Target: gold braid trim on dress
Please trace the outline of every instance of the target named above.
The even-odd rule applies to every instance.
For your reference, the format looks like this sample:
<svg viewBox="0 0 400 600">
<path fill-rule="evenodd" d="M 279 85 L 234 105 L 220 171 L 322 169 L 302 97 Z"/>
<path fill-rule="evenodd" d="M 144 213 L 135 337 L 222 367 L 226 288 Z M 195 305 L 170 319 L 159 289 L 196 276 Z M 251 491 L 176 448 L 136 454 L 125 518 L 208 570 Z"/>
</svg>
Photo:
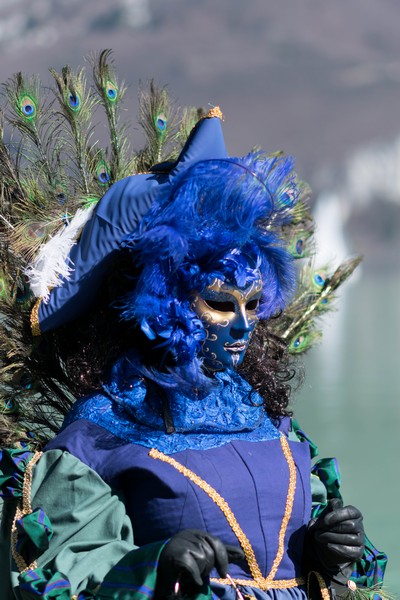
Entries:
<svg viewBox="0 0 400 600">
<path fill-rule="evenodd" d="M 303 577 L 296 578 L 284 580 L 268 580 L 267 578 L 263 578 L 263 583 L 258 580 L 245 579 L 227 578 L 212 578 L 211 581 L 221 584 L 228 585 L 232 585 L 233 581 L 236 585 L 243 586 L 247 586 L 259 589 L 265 591 L 272 589 L 286 589 L 300 586 L 305 584 L 305 580 Z"/>
<path fill-rule="evenodd" d="M 255 557 L 253 549 L 247 537 L 240 527 L 235 517 L 228 504 L 216 490 L 192 471 L 182 465 L 174 459 L 155 449 L 151 449 L 149 454 L 152 458 L 161 460 L 169 464 L 189 479 L 204 491 L 220 509 L 223 513 L 237 538 L 244 552 L 252 575 L 255 580 L 259 581 L 263 579 L 262 574 Z"/>
<path fill-rule="evenodd" d="M 281 445 L 289 470 L 289 482 L 284 515 L 282 520 L 278 539 L 279 541 L 277 554 L 275 558 L 270 572 L 266 579 L 270 580 L 274 579 L 280 563 L 282 560 L 284 552 L 284 541 L 287 528 L 292 512 L 294 501 L 296 485 L 296 468 L 290 449 L 288 442 L 285 436 L 281 434 L 280 439 Z"/>
<path fill-rule="evenodd" d="M 281 434 L 280 441 L 283 453 L 289 469 L 289 482 L 284 515 L 282 521 L 278 538 L 278 550 L 268 577 L 263 578 L 252 547 L 247 537 L 241 528 L 228 504 L 220 494 L 205 481 L 189 469 L 174 459 L 153 448 L 149 453 L 150 457 L 160 460 L 172 466 L 204 491 L 220 509 L 223 513 L 237 538 L 244 552 L 253 579 L 214 578 L 210 581 L 226 585 L 252 587 L 265 591 L 271 589 L 286 589 L 305 585 L 305 579 L 301 577 L 284 580 L 275 580 L 274 578 L 284 553 L 284 541 L 287 528 L 292 512 L 295 494 L 297 473 L 295 464 L 291 453 L 289 444 L 285 436 Z M 330 600 L 330 595 L 322 576 L 313 570 L 308 576 L 307 584 L 309 584 L 311 574 L 315 575 L 320 587 L 322 600 Z M 242 596 L 249 597 L 244 592 Z"/>
<path fill-rule="evenodd" d="M 32 480 L 32 471 L 33 467 L 41 457 L 43 453 L 41 452 L 35 452 L 28 464 L 25 471 L 22 489 L 22 507 L 17 507 L 15 515 L 13 520 L 11 532 L 11 550 L 13 558 L 18 568 L 21 573 L 29 569 L 34 569 L 38 567 L 35 560 L 28 566 L 22 556 L 18 553 L 16 548 L 17 542 L 17 536 L 18 534 L 16 526 L 16 522 L 25 515 L 31 513 L 32 509 L 30 500 Z"/>
<path fill-rule="evenodd" d="M 149 454 L 152 458 L 161 460 L 171 465 L 205 492 L 222 511 L 239 542 L 244 552 L 253 580 L 232 580 L 240 585 L 251 585 L 262 590 L 273 589 L 280 589 L 297 586 L 306 583 L 302 577 L 288 580 L 273 580 L 284 554 L 284 541 L 287 528 L 292 512 L 296 485 L 296 467 L 291 454 L 290 448 L 285 436 L 281 435 L 280 439 L 281 447 L 289 469 L 289 482 L 284 515 L 279 532 L 278 543 L 278 550 L 270 572 L 266 578 L 263 577 L 250 542 L 241 528 L 228 504 L 220 494 L 206 482 L 193 472 L 171 457 L 164 454 L 153 448 Z M 211 581 L 231 585 L 230 579 L 214 579 Z"/>
<path fill-rule="evenodd" d="M 322 600 L 330 600 L 331 596 L 324 580 L 322 576 L 316 571 L 311 571 L 308 573 L 307 584 L 307 590 L 309 594 L 311 576 L 314 575 L 317 580 L 318 584 L 320 588 L 321 596 Z"/>
</svg>

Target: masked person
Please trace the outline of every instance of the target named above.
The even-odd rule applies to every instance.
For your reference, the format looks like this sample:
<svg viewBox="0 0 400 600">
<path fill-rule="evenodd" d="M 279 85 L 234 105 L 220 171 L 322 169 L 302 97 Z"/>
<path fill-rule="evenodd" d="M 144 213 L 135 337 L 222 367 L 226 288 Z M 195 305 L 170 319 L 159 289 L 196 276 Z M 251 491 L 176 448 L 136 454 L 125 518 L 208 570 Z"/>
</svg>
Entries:
<svg viewBox="0 0 400 600">
<path fill-rule="evenodd" d="M 169 170 L 134 176 L 114 184 L 101 200 L 69 255 L 74 271 L 33 310 L 33 332 L 53 341 L 66 373 L 88 392 L 74 404 L 60 431 L 41 454 L 22 449 L 2 454 L 3 488 L 9 491 L 11 566 L 2 598 L 49 599 L 205 597 L 227 599 L 328 598 L 334 582 L 345 586 L 365 547 L 361 511 L 325 497 L 325 509 L 312 520 L 312 492 L 310 480 L 310 444 L 293 424 L 288 407 L 291 376 L 285 344 L 260 325 L 283 312 L 294 291 L 296 277 L 293 259 L 281 234 L 293 218 L 300 193 L 291 158 L 254 152 L 242 158 L 227 158 L 219 119 L 211 114 L 197 125 L 177 162 Z"/>
</svg>

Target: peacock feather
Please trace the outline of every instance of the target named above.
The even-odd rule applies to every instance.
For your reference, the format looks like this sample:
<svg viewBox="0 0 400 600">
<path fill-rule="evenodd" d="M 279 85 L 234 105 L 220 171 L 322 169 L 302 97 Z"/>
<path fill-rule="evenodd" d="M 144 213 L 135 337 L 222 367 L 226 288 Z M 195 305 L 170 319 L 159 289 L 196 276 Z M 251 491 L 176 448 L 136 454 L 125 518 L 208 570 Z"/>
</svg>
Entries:
<svg viewBox="0 0 400 600">
<path fill-rule="evenodd" d="M 366 588 L 359 588 L 353 581 L 349 580 L 347 586 L 348 590 L 337 595 L 338 600 L 395 600 L 395 596 L 383 589 L 381 585 L 378 584 L 372 587 Z"/>
<path fill-rule="evenodd" d="M 177 126 L 176 112 L 174 111 L 166 88 L 156 88 L 154 81 L 150 81 L 147 87 L 141 88 L 139 92 L 139 122 L 145 134 L 145 146 L 143 150 L 139 152 L 136 162 L 138 172 L 146 172 L 155 164 L 165 161 L 170 155 L 171 147 L 177 140 L 176 124 Z"/>
<path fill-rule="evenodd" d="M 269 327 L 274 334 L 287 341 L 290 353 L 297 354 L 305 352 L 317 342 L 322 336 L 321 332 L 318 328 L 320 318 L 327 312 L 333 309 L 337 290 L 346 280 L 360 263 L 361 258 L 357 257 L 344 262 L 332 273 L 328 267 L 315 269 L 313 265 L 313 260 L 309 259 L 299 270 L 297 291 L 295 297 L 280 316 L 272 320 Z"/>
<path fill-rule="evenodd" d="M 120 112 L 121 104 L 126 90 L 126 86 L 118 80 L 113 62 L 111 58 L 111 50 L 107 49 L 102 51 L 99 55 L 94 55 L 91 60 L 93 71 L 93 77 L 96 89 L 99 97 L 99 101 L 106 113 L 110 137 L 110 148 L 111 146 L 108 174 L 109 176 L 108 185 L 131 174 L 133 170 L 132 158 L 130 154 L 130 145 L 126 133 L 127 128 L 126 124 L 121 123 Z"/>
<path fill-rule="evenodd" d="M 2 113 L 9 139 L 7 144 L 4 140 L 4 124 L 2 130 L 2 139 L 0 143 L 0 151 L 2 167 L 1 179 L 3 198 L 1 214 L 2 224 L 8 226 L 1 232 L 6 235 L 12 250 L 29 262 L 40 247 L 62 226 L 65 210 L 76 211 L 75 203 L 70 197 L 65 182 L 67 178 L 60 165 L 60 147 L 55 134 L 57 126 L 51 107 L 52 101 L 48 98 L 44 99 L 38 77 L 27 81 L 20 72 L 4 84 L 4 96 L 7 101 Z M 10 212 L 7 220 L 4 212 Z"/>
<path fill-rule="evenodd" d="M 58 110 L 56 114 L 56 121 L 55 134 L 61 136 L 64 141 L 62 158 L 69 168 L 69 175 L 74 181 L 80 193 L 84 196 L 90 196 L 96 188 L 94 185 L 95 177 L 96 148 L 97 142 L 93 140 L 92 118 L 94 109 L 97 102 L 94 96 L 90 91 L 87 84 L 86 75 L 83 69 L 79 69 L 75 74 L 67 64 L 59 73 L 51 67 L 50 71 L 56 83 L 55 97 L 58 105 Z M 65 142 L 70 142 L 69 149 Z"/>
</svg>

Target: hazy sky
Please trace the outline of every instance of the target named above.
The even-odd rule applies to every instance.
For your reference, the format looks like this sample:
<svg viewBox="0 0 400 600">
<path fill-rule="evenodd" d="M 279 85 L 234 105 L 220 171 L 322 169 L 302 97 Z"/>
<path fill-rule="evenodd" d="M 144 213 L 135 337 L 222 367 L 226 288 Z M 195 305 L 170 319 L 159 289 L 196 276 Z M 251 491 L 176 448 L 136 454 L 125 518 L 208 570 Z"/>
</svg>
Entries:
<svg viewBox="0 0 400 600">
<path fill-rule="evenodd" d="M 398 111 L 400 92 L 400 38 L 398 31 L 400 4 L 389 0 L 281 0 L 277 2 L 270 0 L 116 0 L 111 3 L 107 0 L 2 0 L 0 7 L 0 47 L 2 54 L 0 74 L 2 80 L 19 70 L 39 74 L 48 81 L 47 66 L 59 68 L 67 62 L 75 67 L 84 62 L 84 56 L 91 51 L 106 47 L 114 48 L 116 61 L 122 75 L 131 86 L 127 108 L 134 119 L 136 88 L 139 80 L 154 77 L 160 84 L 167 84 L 180 103 L 197 105 L 220 104 L 226 116 L 225 134 L 231 154 L 245 153 L 255 144 L 269 150 L 281 148 L 296 155 L 299 170 L 312 180 L 316 170 L 325 163 L 340 162 L 352 150 L 369 140 L 393 140 L 399 132 Z"/>
</svg>

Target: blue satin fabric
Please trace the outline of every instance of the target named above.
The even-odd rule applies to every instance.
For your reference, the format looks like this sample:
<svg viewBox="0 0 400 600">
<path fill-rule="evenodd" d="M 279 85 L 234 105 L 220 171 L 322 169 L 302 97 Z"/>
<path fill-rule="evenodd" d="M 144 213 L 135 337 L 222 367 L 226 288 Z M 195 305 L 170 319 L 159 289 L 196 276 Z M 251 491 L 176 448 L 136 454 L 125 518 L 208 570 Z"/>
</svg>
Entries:
<svg viewBox="0 0 400 600">
<path fill-rule="evenodd" d="M 171 389 L 166 391 L 166 397 L 176 432 L 172 435 L 167 433 L 163 416 L 162 400 L 159 394 L 148 391 L 143 379 L 140 375 L 140 366 L 135 366 L 134 359 L 127 356 L 117 362 L 112 371 L 109 384 L 104 387 L 104 393 L 91 395 L 75 403 L 65 422 L 64 427 L 79 419 L 86 419 L 101 426 L 121 439 L 150 448 L 154 447 L 165 453 L 169 454 L 187 449 L 206 449 L 218 447 L 234 440 L 256 441 L 278 439 L 280 434 L 265 412 L 262 399 L 241 376 L 232 370 L 221 371 L 215 375 L 216 384 L 212 392 L 199 399 L 188 398 L 177 390 Z"/>
</svg>

